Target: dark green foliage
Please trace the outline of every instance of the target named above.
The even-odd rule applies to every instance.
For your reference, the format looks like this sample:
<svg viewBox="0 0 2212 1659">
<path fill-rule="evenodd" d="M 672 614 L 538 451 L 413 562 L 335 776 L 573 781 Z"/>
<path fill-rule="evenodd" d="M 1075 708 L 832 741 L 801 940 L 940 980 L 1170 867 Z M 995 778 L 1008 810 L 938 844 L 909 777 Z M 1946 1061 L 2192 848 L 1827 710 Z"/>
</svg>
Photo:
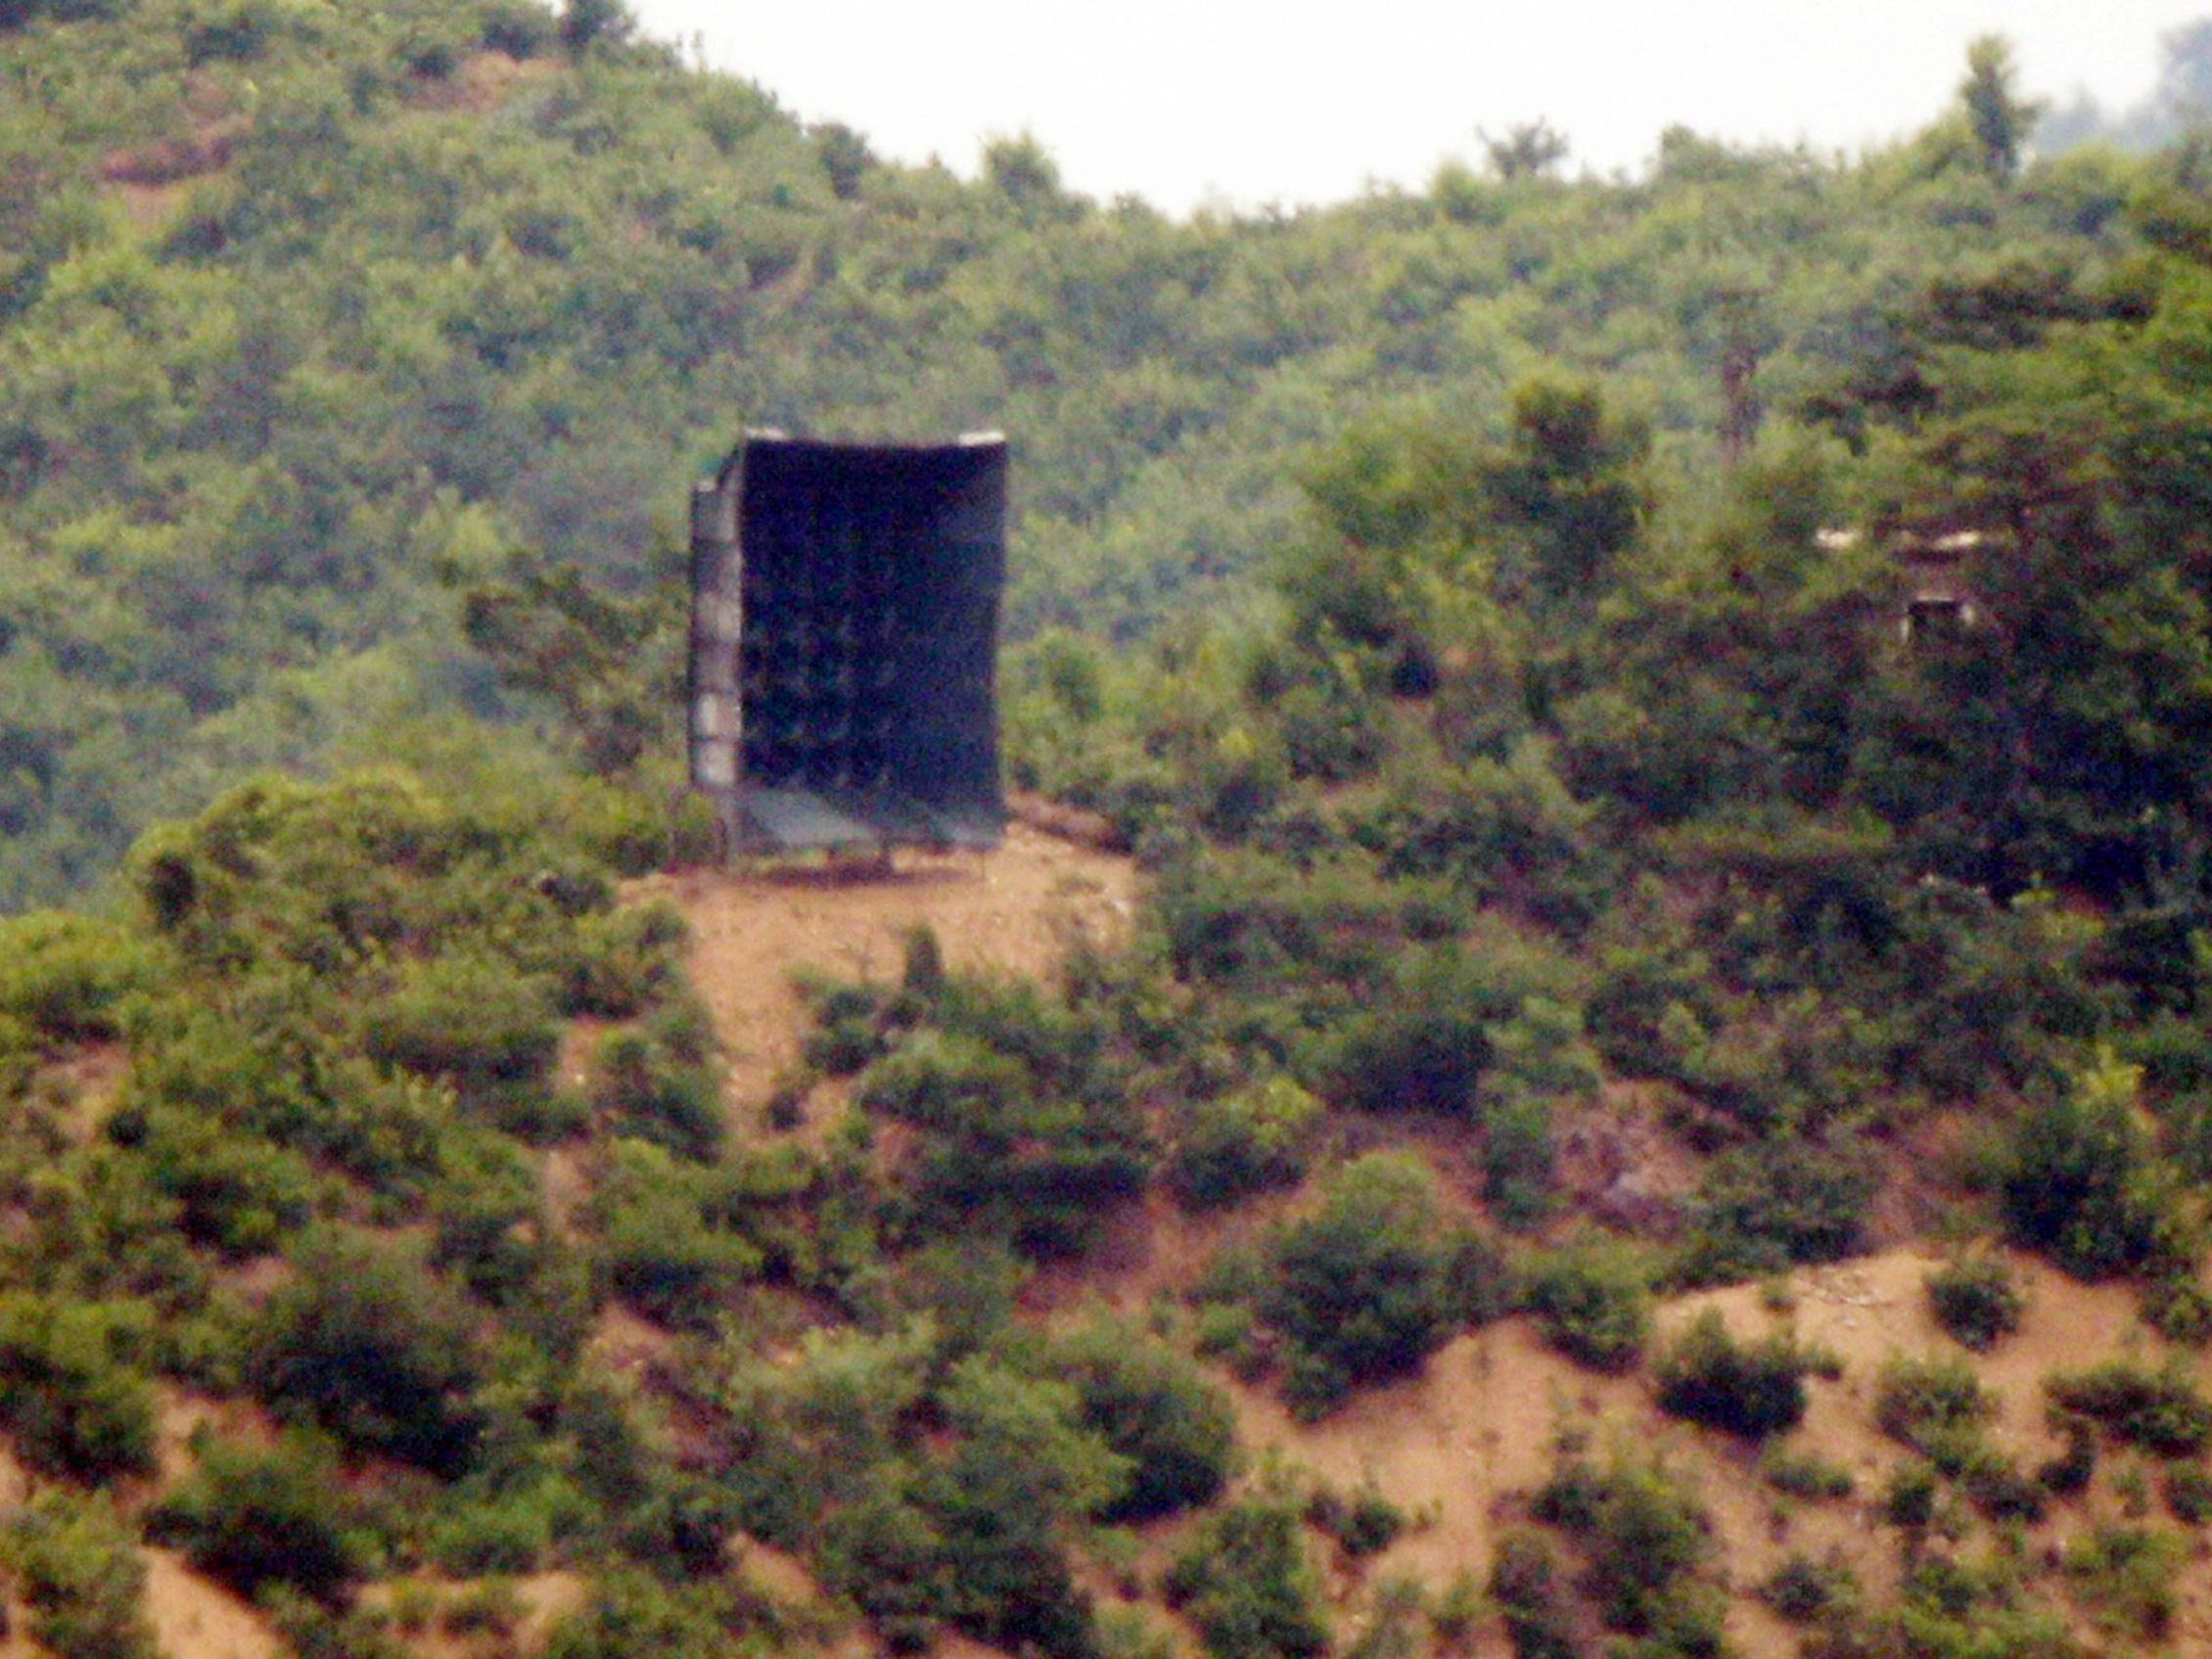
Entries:
<svg viewBox="0 0 2212 1659">
<path fill-rule="evenodd" d="M 36 1495 L 0 1532 L 0 1552 L 28 1612 L 29 1634 L 58 1659 L 157 1659 L 160 1650 L 142 1605 L 146 1571 L 133 1535 L 105 1495 L 79 1496 L 63 1489 Z"/>
<path fill-rule="evenodd" d="M 2010 1459 L 1993 1448 L 1981 1445 L 1967 1452 L 1959 1475 L 1962 1488 L 1975 1508 L 1994 1522 L 2035 1524 L 2045 1517 L 2051 1489 L 2041 1480 L 2022 1474 Z"/>
<path fill-rule="evenodd" d="M 2195 1464 L 2181 1464 L 2167 1471 L 2162 1484 L 2166 1505 L 2175 1518 L 2190 1526 L 2201 1526 L 2212 1520 L 2212 1473 Z"/>
<path fill-rule="evenodd" d="M 1885 1433 L 1925 1454 L 1946 1472 L 1957 1473 L 1969 1457 L 1982 1424 L 1995 1412 L 1995 1403 L 1982 1388 L 1971 1364 L 1960 1359 L 1897 1356 L 1885 1361 L 1877 1379 L 1873 1417 Z"/>
<path fill-rule="evenodd" d="M 159 957 L 147 943 L 127 930 L 84 916 L 54 912 L 0 918 L 0 1015 L 23 1023 L 54 1040 L 115 1037 L 119 1013 L 128 996 L 146 991 L 157 982 Z"/>
<path fill-rule="evenodd" d="M 615 1131 L 650 1141 L 687 1158 L 710 1161 L 720 1147 L 724 1129 L 724 1112 L 716 1072 L 707 1063 L 713 1041 L 703 1014 L 670 1007 L 637 1030 L 611 1033 L 601 1043 L 591 1098 L 596 1109 L 608 1115 Z"/>
<path fill-rule="evenodd" d="M 1189 1616 L 1214 1659 L 1316 1659 L 1328 1647 L 1329 1632 L 1321 1607 L 1321 1587 L 1305 1549 L 1299 1507 L 1286 1494 L 1263 1492 L 1205 1517 L 1172 1566 L 1165 1585 L 1171 1601 Z"/>
<path fill-rule="evenodd" d="M 159 1536 L 182 1548 L 198 1567 L 251 1597 L 270 1585 L 283 1585 L 318 1600 L 333 1601 L 361 1570 L 352 1539 L 353 1522 L 340 1491 L 336 1461 L 318 1441 L 295 1435 L 270 1452 L 210 1440 L 199 1446 L 197 1470 L 161 1504 L 153 1521 Z"/>
<path fill-rule="evenodd" d="M 560 1620 L 545 1648 L 547 1659 L 715 1659 L 734 1650 L 713 1597 L 701 1591 L 672 1588 L 643 1572 L 619 1571 L 595 1580 L 585 1606 Z"/>
<path fill-rule="evenodd" d="M 1499 1539 L 1492 1565 L 1488 1591 L 1501 1614 L 1516 1659 L 1577 1659 L 1580 1650 L 1564 1587 L 1553 1551 L 1541 1536 L 1532 1532 L 1508 1532 Z"/>
<path fill-rule="evenodd" d="M 1932 1521 L 1940 1477 L 1932 1464 L 1915 1459 L 1898 1465 L 1882 1496 L 1881 1512 L 1889 1523 L 1902 1529 L 1914 1530 L 1926 1527 Z"/>
<path fill-rule="evenodd" d="M 1778 1442 L 1771 1442 L 1762 1451 L 1759 1465 L 1760 1473 L 1773 1488 L 1789 1496 L 1810 1500 L 1830 1500 L 1850 1497 L 1857 1483 L 1849 1470 L 1814 1453 L 1795 1452 Z"/>
<path fill-rule="evenodd" d="M 650 1315 L 670 1323 L 710 1327 L 732 1292 L 761 1269 L 761 1251 L 748 1238 L 717 1224 L 712 1213 L 717 1188 L 710 1173 L 679 1162 L 660 1145 L 619 1137 L 610 1147 L 591 1205 L 600 1229 L 605 1263 L 614 1289 Z"/>
<path fill-rule="evenodd" d="M 151 1472 L 155 1463 L 155 1402 L 151 1384 L 135 1363 L 144 1355 L 150 1334 L 149 1309 L 127 1305 L 69 1304 L 18 1293 L 0 1297 L 0 1413 L 18 1456 L 32 1470 L 93 1483 Z"/>
<path fill-rule="evenodd" d="M 1450 1336 L 1454 1315 L 1447 1273 L 1450 1261 L 1432 1177 L 1423 1166 L 1404 1155 L 1374 1154 L 1347 1166 L 1329 1182 L 1320 1210 L 1277 1235 L 1268 1252 L 1267 1280 L 1259 1301 L 1262 1314 L 1282 1336 L 1289 1350 L 1287 1387 L 1302 1408 L 1323 1411 L 1353 1386 L 1409 1371 Z"/>
<path fill-rule="evenodd" d="M 1415 1110 L 1466 1113 L 1473 1108 L 1475 1088 L 1493 1051 L 1487 1028 L 1496 991 L 1490 974 L 1451 949 L 1412 957 L 1399 975 L 1395 993 L 1381 1008 L 1350 1025 L 1335 1064 L 1338 1092 L 1350 1103 L 1375 1111 Z"/>
<path fill-rule="evenodd" d="M 468 1099 L 481 1099 L 542 1083 L 559 1044 L 550 990 L 543 982 L 518 976 L 510 965 L 481 956 L 443 954 L 404 967 L 391 995 L 364 1012 L 364 1034 L 366 1050 L 378 1060 L 448 1082 Z"/>
<path fill-rule="evenodd" d="M 1546 1340 L 1581 1362 L 1604 1372 L 1632 1369 L 1639 1359 L 1650 1325 L 1651 1282 L 1648 1266 L 1635 1250 L 1621 1244 L 1592 1239 L 1543 1255 L 1525 1269 L 1527 1305 L 1543 1318 Z"/>
<path fill-rule="evenodd" d="M 2045 1389 L 2055 1407 L 2094 1421 L 2115 1438 L 2168 1457 L 2193 1456 L 2212 1442 L 2212 1402 L 2207 1401 L 2184 1365 L 2157 1371 L 2134 1359 L 2116 1359 L 2045 1378 Z"/>
<path fill-rule="evenodd" d="M 1347 1496 L 1325 1486 L 1317 1489 L 1308 1500 L 1305 1519 L 1335 1541 L 1347 1556 L 1357 1559 L 1387 1549 L 1408 1526 L 1406 1512 L 1369 1480 Z"/>
<path fill-rule="evenodd" d="M 2087 1490 L 2094 1478 L 2097 1459 L 2097 1444 L 2093 1424 L 2068 1412 L 2057 1425 L 2064 1435 L 2065 1449 L 2037 1469 L 2036 1480 L 2049 1492 L 2057 1497 L 2073 1496 Z"/>
<path fill-rule="evenodd" d="M 2000 1189 L 2007 1219 L 2021 1243 L 2046 1253 L 2071 1273 L 2094 1278 L 2132 1268 L 2143 1263 L 2154 1247 L 2163 1207 L 2144 1133 L 2134 1113 L 2134 1072 L 2107 1057 L 2104 1063 L 2083 1071 L 2069 1087 L 2031 1107 L 2015 1127 Z"/>
<path fill-rule="evenodd" d="M 1566 1460 L 1536 1498 L 1536 1516 L 1578 1536 L 1590 1555 L 1589 1587 L 1608 1627 L 1631 1635 L 1671 1640 L 1686 1652 L 1710 1651 L 1718 1636 L 1718 1612 L 1690 1578 L 1713 1551 L 1710 1523 L 1694 1497 L 1662 1462 L 1630 1456 L 1623 1451 L 1602 1467 L 1581 1459 Z M 1709 1631 L 1703 1642 L 1695 1638 L 1699 1631 Z"/>
<path fill-rule="evenodd" d="M 1233 1092 L 1191 1103 L 1169 1156 L 1165 1175 L 1178 1196 L 1197 1209 L 1227 1205 L 1260 1190 L 1294 1183 L 1305 1171 L 1305 1143 L 1321 1108 L 1315 1098 L 1288 1078 L 1274 1076 Z"/>
<path fill-rule="evenodd" d="M 2017 1327 L 2025 1307 L 2025 1296 L 2007 1266 L 1996 1256 L 1958 1257 L 1927 1275 L 1925 1282 L 1931 1311 L 1939 1323 L 1964 1346 L 1978 1353 L 1985 1352 Z"/>
<path fill-rule="evenodd" d="M 1782 1617 L 1796 1624 L 1810 1623 L 1850 1602 L 1856 1596 L 1857 1580 L 1849 1568 L 1835 1561 L 1818 1561 L 1801 1554 L 1794 1554 L 1783 1561 L 1759 1589 L 1760 1596 Z"/>
<path fill-rule="evenodd" d="M 1736 1341 L 1715 1310 L 1694 1318 L 1657 1357 L 1652 1367 L 1659 1405 L 1668 1412 L 1716 1429 L 1757 1440 L 1788 1431 L 1802 1418 L 1808 1404 L 1803 1378 L 1819 1361 L 1786 1335 L 1776 1334 L 1749 1344 Z"/>
<path fill-rule="evenodd" d="M 1039 1255 L 1078 1249 L 1096 1229 L 1105 1208 L 1135 1193 L 1151 1174 L 1154 1153 L 1144 1123 L 1123 1100 L 1105 1028 L 1089 1012 L 1051 1002 L 1033 988 L 949 980 L 929 1014 L 934 1023 L 911 1033 L 866 1073 L 855 1091 L 859 1104 L 924 1130 L 898 1175 L 922 1233 L 988 1231 Z"/>
<path fill-rule="evenodd" d="M 308 1234 L 293 1255 L 294 1274 L 270 1299 L 250 1339 L 249 1377 L 256 1393 L 280 1409 L 305 1417 L 358 1451 L 394 1456 L 445 1474 L 464 1468 L 475 1454 L 480 1419 L 472 1395 L 484 1378 L 476 1313 L 452 1288 L 429 1269 L 419 1251 L 335 1229 Z"/>
<path fill-rule="evenodd" d="M 1795 1264 L 1835 1261 L 1857 1249 L 1876 1183 L 1866 1157 L 1856 1148 L 1831 1149 L 1798 1138 L 1761 1142 L 1715 1159 L 1702 1181 L 1697 1202 L 1697 1230 L 1688 1249 L 1685 1272 L 1699 1280 L 1739 1278 L 1785 1269 Z"/>
<path fill-rule="evenodd" d="M 2061 1562 L 2077 1598 L 2096 1611 L 2105 1629 L 2142 1640 L 2159 1640 L 2168 1635 L 2181 1605 L 2174 1581 L 2187 1555 L 2185 1540 L 2165 1530 L 2104 1524 L 2072 1540 Z"/>
<path fill-rule="evenodd" d="M 1187 1361 L 1118 1321 L 1101 1321 L 1053 1346 L 1051 1371 L 1075 1388 L 1083 1422 L 1130 1466 L 1127 1488 L 1100 1517 L 1111 1522 L 1142 1520 L 1212 1500 L 1224 1487 L 1234 1453 L 1234 1420 L 1226 1398 Z"/>
</svg>

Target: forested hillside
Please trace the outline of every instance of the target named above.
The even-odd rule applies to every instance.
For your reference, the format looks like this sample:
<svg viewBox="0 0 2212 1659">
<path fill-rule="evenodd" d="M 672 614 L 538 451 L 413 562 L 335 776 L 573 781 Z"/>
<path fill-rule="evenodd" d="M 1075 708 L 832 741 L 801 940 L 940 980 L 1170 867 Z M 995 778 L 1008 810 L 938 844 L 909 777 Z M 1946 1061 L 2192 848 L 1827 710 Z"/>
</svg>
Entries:
<svg viewBox="0 0 2212 1659">
<path fill-rule="evenodd" d="M 1969 50 L 1957 102 L 1907 143 L 1857 159 L 1739 152 L 1675 131 L 1644 177 L 1574 178 L 1534 128 L 1406 193 L 1304 213 L 1188 221 L 1068 196 L 1034 144 L 997 144 L 979 182 L 901 166 L 633 35 L 614 5 L 0 2 L 0 1638 L 70 1659 L 256 1654 L 675 1659 L 956 1648 L 1059 1659 L 2103 1659 L 2212 1643 L 2212 148 L 2033 154 L 2034 110 L 1995 40 Z M 991 859 L 909 857 L 872 888 L 838 867 L 721 868 L 675 770 L 684 488 L 749 424 L 835 435 L 1007 430 L 1019 483 L 1003 714 L 1028 822 Z"/>
<path fill-rule="evenodd" d="M 1126 641 L 1224 591 L 1238 595 L 1297 520 L 1294 458 L 1368 412 L 1448 418 L 1497 437 L 1509 387 L 1546 362 L 1602 372 L 1674 477 L 1709 477 L 1718 442 L 1911 348 L 1901 332 L 1932 283 L 2094 286 L 2130 252 L 2127 164 L 2088 151 L 2011 178 L 1960 105 L 1911 144 L 1863 160 L 1733 152 L 1678 130 L 1640 180 L 1569 179 L 1530 143 L 1439 169 L 1433 188 L 1297 215 L 1171 223 L 1136 203 L 1096 205 L 1061 191 L 1048 157 L 1020 140 L 993 147 L 982 182 L 879 164 L 850 129 L 802 130 L 763 91 L 629 40 L 619 9 L 415 4 L 369 9 L 245 0 L 236 6 L 27 0 L 0 33 L 0 582 L 11 597 L 0 641 L 0 905 L 96 884 L 138 829 L 253 767 L 389 751 L 423 720 L 506 710 L 456 630 L 456 589 L 498 576 L 511 551 L 570 563 L 622 593 L 666 580 L 684 485 L 750 423 L 824 434 L 936 436 L 990 425 L 1014 437 L 1018 484 L 1011 633 L 1056 623 Z"/>
</svg>

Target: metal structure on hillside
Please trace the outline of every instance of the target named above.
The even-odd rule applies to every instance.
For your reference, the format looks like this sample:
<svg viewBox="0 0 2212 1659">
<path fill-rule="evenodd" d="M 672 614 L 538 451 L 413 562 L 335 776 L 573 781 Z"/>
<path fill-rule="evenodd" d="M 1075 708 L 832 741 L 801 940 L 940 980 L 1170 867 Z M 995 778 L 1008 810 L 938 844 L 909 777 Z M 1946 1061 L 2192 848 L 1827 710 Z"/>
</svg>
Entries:
<svg viewBox="0 0 2212 1659">
<path fill-rule="evenodd" d="M 752 433 L 713 479 L 696 485 L 692 505 L 692 622 L 689 662 L 691 783 L 714 803 L 729 851 L 744 853 L 931 847 L 988 849 L 1001 841 L 1005 815 L 999 767 L 993 661 L 1004 565 L 1006 444 L 998 434 L 970 435 L 946 446 L 895 446 L 831 443 Z"/>
</svg>

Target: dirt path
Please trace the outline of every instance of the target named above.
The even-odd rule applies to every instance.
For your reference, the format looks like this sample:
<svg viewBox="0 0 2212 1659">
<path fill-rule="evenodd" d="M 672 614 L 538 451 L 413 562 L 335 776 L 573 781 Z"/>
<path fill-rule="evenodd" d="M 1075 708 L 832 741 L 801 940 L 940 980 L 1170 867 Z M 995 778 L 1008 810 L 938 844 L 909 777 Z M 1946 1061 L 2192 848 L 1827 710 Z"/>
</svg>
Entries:
<svg viewBox="0 0 2212 1659">
<path fill-rule="evenodd" d="M 900 853 L 892 874 L 845 878 L 823 869 L 796 868 L 778 872 L 707 871 L 648 879 L 639 891 L 665 894 L 684 910 L 694 931 L 688 967 L 728 1050 L 725 1094 L 734 1110 L 749 1117 L 762 1105 L 777 1075 L 798 1057 L 805 1031 L 804 1011 L 790 981 L 793 969 L 806 966 L 879 981 L 899 974 L 907 931 L 924 923 L 937 930 L 948 966 L 1049 979 L 1076 938 L 1106 942 L 1124 936 L 1132 915 L 1137 876 L 1128 858 L 1074 844 L 1016 821 L 1000 850 L 988 855 Z"/>
</svg>

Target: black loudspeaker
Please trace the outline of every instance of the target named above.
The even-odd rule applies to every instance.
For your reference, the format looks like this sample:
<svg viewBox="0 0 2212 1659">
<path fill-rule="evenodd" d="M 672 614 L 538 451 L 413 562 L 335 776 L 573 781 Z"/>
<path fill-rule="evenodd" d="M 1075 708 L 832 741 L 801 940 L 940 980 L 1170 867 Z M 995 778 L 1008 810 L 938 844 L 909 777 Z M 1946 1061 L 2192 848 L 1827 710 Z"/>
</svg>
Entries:
<svg viewBox="0 0 2212 1659">
<path fill-rule="evenodd" d="M 1004 559 L 1006 444 L 992 433 L 935 447 L 842 444 L 751 435 L 714 481 L 696 487 L 692 513 L 691 782 L 714 801 L 733 851 L 752 853 L 899 846 L 992 848 L 1002 839 L 1005 814 L 999 767 L 994 668 Z"/>
</svg>

